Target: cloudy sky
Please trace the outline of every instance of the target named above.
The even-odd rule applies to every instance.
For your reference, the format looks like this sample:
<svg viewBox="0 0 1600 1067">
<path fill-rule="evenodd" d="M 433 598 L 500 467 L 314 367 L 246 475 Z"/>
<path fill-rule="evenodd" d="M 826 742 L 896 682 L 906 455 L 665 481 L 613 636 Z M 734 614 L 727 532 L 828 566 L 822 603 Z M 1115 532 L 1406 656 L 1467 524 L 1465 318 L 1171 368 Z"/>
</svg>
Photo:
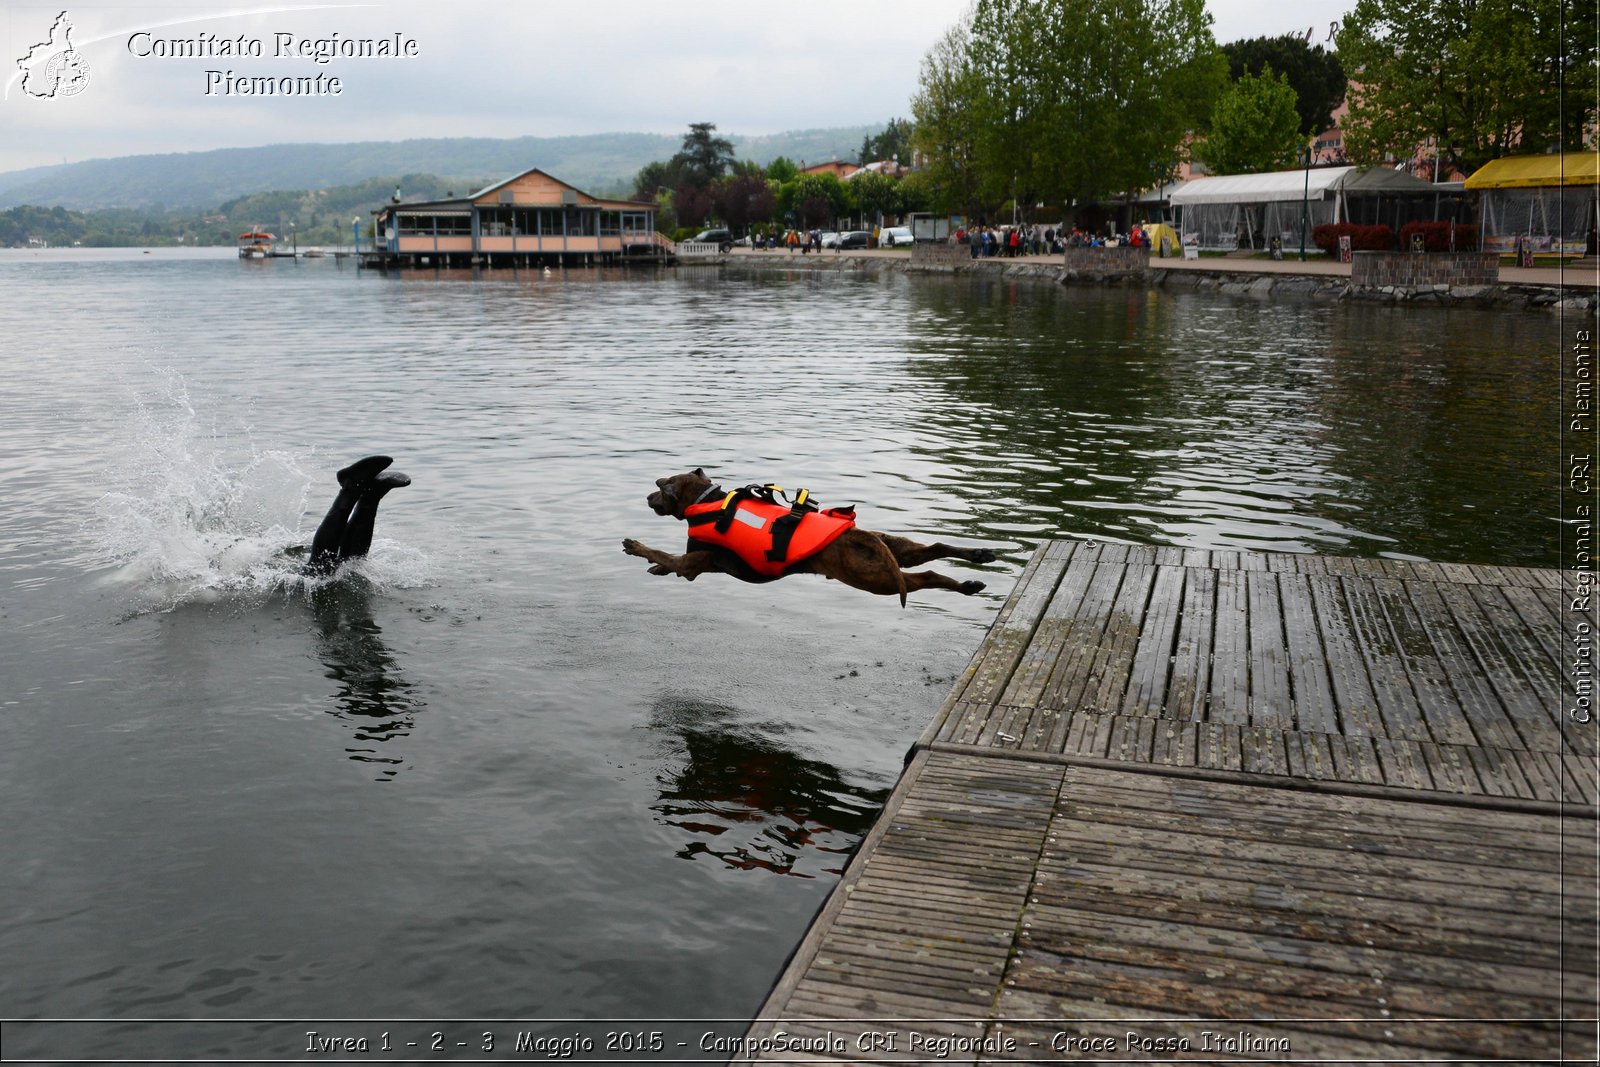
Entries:
<svg viewBox="0 0 1600 1067">
<path fill-rule="evenodd" d="M 73 45 L 87 66 L 88 79 L 75 94 L 38 98 L 25 91 L 17 61 L 31 53 L 41 67 L 57 49 L 44 43 L 63 7 L 10 0 L 0 10 L 0 80 L 0 171 L 91 158 L 307 141 L 332 142 L 450 136 L 545 136 L 629 131 L 679 133 L 691 122 L 712 121 L 724 132 L 745 135 L 880 122 L 907 114 L 923 54 L 966 8 L 970 0 L 816 0 L 772 7 L 739 0 L 552 2 L 379 0 L 359 5 L 108 1 L 66 7 Z M 1209 0 L 1217 40 L 1312 30 L 1323 41 L 1339 4 L 1308 0 Z M 293 54 L 309 41 L 397 39 L 416 52 L 399 58 L 332 58 L 324 63 Z M 261 97 L 226 92 L 233 78 L 339 79 L 339 94 Z M 161 54 L 243 39 L 259 56 Z"/>
</svg>

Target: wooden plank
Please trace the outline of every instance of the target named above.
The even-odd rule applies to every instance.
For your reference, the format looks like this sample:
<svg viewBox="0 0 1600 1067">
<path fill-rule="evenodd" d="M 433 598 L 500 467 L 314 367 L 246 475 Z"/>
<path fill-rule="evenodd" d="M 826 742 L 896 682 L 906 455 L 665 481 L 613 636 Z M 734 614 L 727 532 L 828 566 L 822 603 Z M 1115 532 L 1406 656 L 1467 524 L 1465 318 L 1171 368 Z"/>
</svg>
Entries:
<svg viewBox="0 0 1600 1067">
<path fill-rule="evenodd" d="M 1561 752 L 1574 750 L 1566 741 L 1546 702 L 1546 696 L 1539 693 L 1523 675 L 1504 646 L 1496 623 L 1471 590 L 1465 587 L 1441 584 L 1435 587 L 1458 631 L 1477 664 L 1477 676 L 1486 682 L 1496 695 L 1521 741 L 1519 747 L 1537 751 Z"/>
<path fill-rule="evenodd" d="M 1034 640 L 1036 630 L 1070 562 L 1075 546 L 1068 542 L 1052 541 L 1044 544 L 1031 558 L 1012 593 L 1001 609 L 963 678 L 958 681 L 947 702 L 952 704 L 958 699 L 967 700 L 973 707 L 995 704 L 1014 673 L 1021 658 Z"/>
<path fill-rule="evenodd" d="M 1481 809 L 1465 810 L 1451 803 L 1425 803 L 1426 797 L 1397 808 L 1394 798 L 1295 790 L 1099 767 L 1093 769 L 1092 785 L 1083 785 L 1075 776 L 1088 770 L 1080 767 L 1063 782 L 1060 791 L 1061 802 L 1076 799 L 1123 808 L 1202 815 L 1215 813 L 1244 822 L 1255 820 L 1274 825 L 1277 837 L 1287 831 L 1326 833 L 1325 822 L 1348 822 L 1360 828 L 1362 835 L 1416 840 L 1411 847 L 1425 847 L 1424 843 L 1458 842 L 1501 849 L 1561 852 L 1565 831 L 1545 813 Z M 1517 859 L 1516 864 L 1525 865 L 1532 859 Z"/>
<path fill-rule="evenodd" d="M 1356 640 L 1367 665 L 1367 671 L 1384 725 L 1383 736 L 1416 740 L 1430 739 L 1420 706 L 1406 674 L 1404 663 L 1398 652 L 1397 642 L 1380 603 L 1376 581 L 1368 578 L 1348 577 L 1342 583 Z"/>
<path fill-rule="evenodd" d="M 1426 625 L 1409 591 L 1410 586 L 1428 583 L 1403 583 L 1389 578 L 1371 582 L 1393 638 L 1395 653 L 1408 679 L 1428 735 L 1435 742 L 1447 744 L 1474 744 L 1475 736 L 1449 682 L 1450 669 L 1438 659 Z"/>
<path fill-rule="evenodd" d="M 1414 789 L 1434 789 L 1434 784 L 1418 742 L 1404 739 L 1381 738 L 1372 740 L 1378 757 L 1385 784 Z"/>
<path fill-rule="evenodd" d="M 1047 604 L 1009 680 L 994 702 L 1022 706 L 1035 706 L 1051 674 L 1057 667 L 1066 638 L 1096 569 L 1093 564 L 1079 561 L 1068 566 Z"/>
<path fill-rule="evenodd" d="M 1386 736 L 1363 655 L 1349 614 L 1340 580 L 1331 576 L 1312 576 L 1308 580 L 1326 653 L 1328 667 L 1342 734 L 1349 736 Z"/>
<path fill-rule="evenodd" d="M 1600 803 L 1600 775 L 1595 758 L 1568 754 L 1552 757 L 1561 761 L 1563 769 L 1566 773 L 1567 793 L 1564 799 L 1572 800 L 1575 794 L 1580 803 L 1592 807 Z"/>
<path fill-rule="evenodd" d="M 1251 773 L 1285 775 L 1291 773 L 1285 738 L 1285 731 L 1270 729 L 1258 725 L 1240 728 L 1241 756 L 1241 769 Z"/>
<path fill-rule="evenodd" d="M 1113 563 L 1101 563 L 1094 566 L 1083 595 L 1062 637 L 1062 645 L 1055 667 L 1035 702 L 1059 710 L 1101 712 L 1107 710 L 1093 702 L 1098 675 L 1095 670 L 1095 663 L 1103 657 L 1102 646 L 1126 568 Z M 1053 738 L 1046 751 L 1059 751 L 1059 738 Z M 1023 694 L 1019 702 L 1029 702 L 1030 694 Z"/>
<path fill-rule="evenodd" d="M 1250 722 L 1254 726 L 1275 730 L 1286 730 L 1294 727 L 1294 712 L 1284 626 L 1284 607 L 1280 598 L 1277 575 L 1264 571 L 1246 573 L 1249 620 L 1249 656 Z"/>
<path fill-rule="evenodd" d="M 1473 655 L 1471 647 L 1458 628 L 1449 609 L 1433 582 L 1414 582 L 1406 589 L 1416 609 L 1418 622 L 1431 647 L 1456 703 L 1469 725 L 1473 737 L 1459 744 L 1480 744 L 1503 748 L 1522 748 L 1522 741 L 1503 706 Z"/>
<path fill-rule="evenodd" d="M 1242 769 L 1242 748 L 1238 725 L 1208 722 L 1197 725 L 1197 766 L 1211 769 L 1237 771 Z"/>
<path fill-rule="evenodd" d="M 1190 568 L 1186 573 L 1177 635 L 1170 674 L 1166 705 L 1169 717 L 1197 722 L 1206 721 L 1212 647 L 1212 621 L 1216 600 L 1216 584 L 1214 571 Z"/>
<path fill-rule="evenodd" d="M 1213 650 L 1210 681 L 1208 721 L 1242 726 L 1250 724 L 1250 675 L 1248 602 L 1245 573 L 1236 570 L 1221 570 L 1216 573 L 1216 600 L 1213 624 Z"/>
<path fill-rule="evenodd" d="M 1164 904 L 1199 902 L 1216 910 L 1206 921 L 1213 923 L 1243 922 L 1246 928 L 1264 921 L 1298 925 L 1301 916 L 1309 917 L 1305 932 L 1328 938 L 1335 932 L 1382 939 L 1389 948 L 1406 948 L 1414 936 L 1468 935 L 1460 946 L 1478 958 L 1538 956 L 1558 965 L 1565 938 L 1564 925 L 1553 911 L 1538 922 L 1518 922 L 1514 912 L 1458 906 L 1452 910 L 1449 930 L 1438 929 L 1441 908 L 1437 903 L 1384 899 L 1378 912 L 1373 899 L 1356 886 L 1294 884 L 1286 887 L 1259 881 L 1217 878 L 1185 870 L 1136 870 L 1084 860 L 1050 867 L 1050 890 L 1038 899 L 1058 903 L 1081 900 L 1097 909 L 1135 916 L 1141 907 L 1146 915 L 1166 914 Z M 1243 912 L 1246 905 L 1255 915 L 1237 920 L 1228 908 Z M 1135 902 L 1136 908 L 1124 907 L 1124 902 Z"/>
<path fill-rule="evenodd" d="M 1294 725 L 1301 731 L 1335 733 L 1339 728 L 1338 715 L 1328 671 L 1328 653 L 1323 649 L 1307 577 L 1299 574 L 1279 574 L 1278 579 L 1281 608 L 1286 636 L 1285 655 L 1288 665 L 1293 701 Z"/>
<path fill-rule="evenodd" d="M 1180 615 L 1186 569 L 1176 566 L 1158 566 L 1154 573 L 1147 609 L 1134 653 L 1128 686 L 1120 708 L 1122 714 L 1165 717 L 1167 709 L 1165 704 Z"/>
<path fill-rule="evenodd" d="M 1196 724 L 1166 719 L 1156 720 L 1156 729 L 1152 744 L 1151 762 L 1159 765 L 1192 767 L 1196 765 L 1197 749 Z"/>
<path fill-rule="evenodd" d="M 1123 570 L 1117 593 L 1089 666 L 1090 673 L 1083 688 L 1082 706 L 1114 714 L 1121 708 L 1133 669 L 1134 659 L 1152 592 L 1156 571 L 1152 565 L 1130 563 Z"/>
<path fill-rule="evenodd" d="M 1481 794 L 1483 790 L 1469 759 L 1465 754 L 1462 746 L 1440 745 L 1424 741 L 1420 747 L 1430 775 L 1436 789 L 1464 794 Z"/>
</svg>

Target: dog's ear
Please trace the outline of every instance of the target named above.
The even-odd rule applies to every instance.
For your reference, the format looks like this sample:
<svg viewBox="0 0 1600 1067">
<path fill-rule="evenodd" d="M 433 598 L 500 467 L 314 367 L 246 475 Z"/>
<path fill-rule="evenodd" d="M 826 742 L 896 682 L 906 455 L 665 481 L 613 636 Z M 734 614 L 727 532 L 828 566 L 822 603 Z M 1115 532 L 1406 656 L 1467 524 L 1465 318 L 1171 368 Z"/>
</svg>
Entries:
<svg viewBox="0 0 1600 1067">
<path fill-rule="evenodd" d="M 703 468 L 697 467 L 692 473 L 696 476 L 703 478 L 706 477 L 705 473 Z"/>
</svg>

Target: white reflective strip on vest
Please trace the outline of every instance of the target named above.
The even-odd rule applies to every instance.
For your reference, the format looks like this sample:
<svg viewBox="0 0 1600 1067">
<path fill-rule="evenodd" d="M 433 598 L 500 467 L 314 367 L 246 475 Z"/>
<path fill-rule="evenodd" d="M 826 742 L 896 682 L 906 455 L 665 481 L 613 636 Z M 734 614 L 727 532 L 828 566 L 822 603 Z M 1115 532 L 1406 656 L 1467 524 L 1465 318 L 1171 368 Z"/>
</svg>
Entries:
<svg viewBox="0 0 1600 1067">
<path fill-rule="evenodd" d="M 735 512 L 734 518 L 739 521 L 758 530 L 766 528 L 767 520 L 756 514 L 744 509 L 740 509 Z"/>
</svg>

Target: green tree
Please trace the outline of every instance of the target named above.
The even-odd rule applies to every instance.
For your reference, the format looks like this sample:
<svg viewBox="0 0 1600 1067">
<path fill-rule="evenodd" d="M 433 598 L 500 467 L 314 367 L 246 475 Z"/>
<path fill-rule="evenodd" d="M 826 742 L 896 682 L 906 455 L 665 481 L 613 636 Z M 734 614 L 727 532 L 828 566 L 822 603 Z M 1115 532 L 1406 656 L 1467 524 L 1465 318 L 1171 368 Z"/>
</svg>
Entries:
<svg viewBox="0 0 1600 1067">
<path fill-rule="evenodd" d="M 848 184 L 856 206 L 860 213 L 870 221 L 878 221 L 883 215 L 900 214 L 903 210 L 903 199 L 899 180 L 884 174 L 866 170 L 851 178 Z"/>
<path fill-rule="evenodd" d="M 937 210 L 979 216 L 984 210 L 978 183 L 978 104 L 982 88 L 967 56 L 972 29 L 970 17 L 951 27 L 923 60 L 918 89 L 911 104 L 914 121 L 914 150 L 921 154 L 925 164 L 919 174 Z"/>
<path fill-rule="evenodd" d="M 797 165 L 792 161 L 783 156 L 778 156 L 769 163 L 766 169 L 766 174 L 769 180 L 782 184 L 794 180 L 798 175 L 799 171 Z"/>
<path fill-rule="evenodd" d="M 831 173 L 818 174 L 803 174 L 781 186 L 778 197 L 778 207 L 786 213 L 792 212 L 801 227 L 809 227 L 829 222 L 849 212 L 851 204 L 850 195 L 840 180 Z"/>
<path fill-rule="evenodd" d="M 876 136 L 864 137 L 858 164 L 864 166 L 869 163 L 884 160 L 897 160 L 903 164 L 909 164 L 911 159 L 914 128 L 910 121 L 894 117 Z"/>
<path fill-rule="evenodd" d="M 1287 34 L 1276 37 L 1259 37 L 1222 44 L 1221 49 L 1228 61 L 1230 79 L 1237 81 L 1247 74 L 1260 74 L 1267 67 L 1284 75 L 1295 93 L 1300 133 L 1313 135 L 1332 126 L 1332 113 L 1345 98 L 1347 83 L 1345 71 L 1337 56 L 1320 46 L 1313 46 L 1301 35 Z"/>
<path fill-rule="evenodd" d="M 1407 156 L 1424 144 L 1433 143 L 1443 164 L 1468 173 L 1497 157 L 1514 152 L 1541 152 L 1556 145 L 1573 151 L 1582 148 L 1585 128 L 1600 120 L 1600 91 L 1597 87 L 1597 8 L 1593 3 L 1566 4 L 1561 0 L 1358 0 L 1336 37 L 1340 60 L 1351 77 L 1348 115 L 1344 122 L 1348 153 L 1357 162 L 1380 162 L 1388 152 Z"/>
<path fill-rule="evenodd" d="M 1196 154 L 1211 172 L 1218 174 L 1256 173 L 1284 168 L 1293 163 L 1305 145 L 1305 139 L 1300 130 L 1295 92 L 1284 74 L 1275 75 L 1268 63 L 1259 75 L 1245 74 L 1224 91 L 1214 108 L 1208 133 L 1195 149 Z"/>
<path fill-rule="evenodd" d="M 988 207 L 1010 201 L 1024 206 L 1047 200 L 1065 204 L 1131 194 L 1158 181 L 1177 163 L 1185 136 L 1203 123 L 1226 80 L 1226 63 L 1216 46 L 1203 0 L 977 0 L 969 15 L 929 53 L 913 108 L 919 145 L 936 177 L 941 201 L 964 195 Z"/>
<path fill-rule="evenodd" d="M 680 181 L 699 186 L 708 186 L 725 175 L 733 162 L 733 145 L 728 139 L 715 136 L 716 125 L 712 123 L 693 123 L 684 137 L 681 150 L 670 160 L 670 165 L 676 167 Z"/>
<path fill-rule="evenodd" d="M 652 201 L 662 189 L 675 189 L 682 180 L 682 176 L 670 161 L 652 161 L 644 166 L 634 178 L 631 199 L 638 201 Z"/>
</svg>

